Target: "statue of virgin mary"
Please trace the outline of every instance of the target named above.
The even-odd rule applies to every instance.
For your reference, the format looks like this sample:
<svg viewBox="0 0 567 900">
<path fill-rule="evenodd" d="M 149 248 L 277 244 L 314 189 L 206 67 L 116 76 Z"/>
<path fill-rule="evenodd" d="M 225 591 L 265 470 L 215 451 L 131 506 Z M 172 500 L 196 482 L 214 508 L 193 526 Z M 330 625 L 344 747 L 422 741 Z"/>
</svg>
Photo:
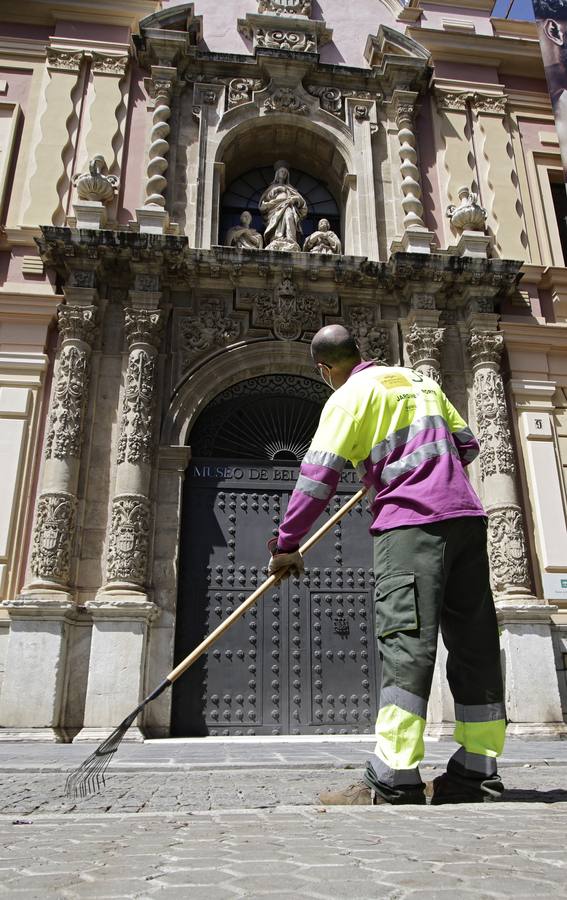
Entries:
<svg viewBox="0 0 567 900">
<path fill-rule="evenodd" d="M 263 193 L 259 203 L 259 210 L 263 217 L 266 224 L 264 236 L 265 249 L 279 251 L 300 251 L 298 237 L 302 235 L 301 221 L 307 216 L 308 210 L 307 203 L 301 195 L 289 182 L 289 170 L 284 163 L 278 162 L 275 167 L 275 176 L 274 181 Z"/>
</svg>

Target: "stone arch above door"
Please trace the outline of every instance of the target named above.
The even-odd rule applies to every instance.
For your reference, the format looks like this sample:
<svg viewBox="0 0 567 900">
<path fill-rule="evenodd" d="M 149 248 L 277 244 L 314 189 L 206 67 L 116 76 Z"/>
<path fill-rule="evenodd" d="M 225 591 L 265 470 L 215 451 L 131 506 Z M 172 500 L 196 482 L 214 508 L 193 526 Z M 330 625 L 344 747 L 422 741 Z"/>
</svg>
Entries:
<svg viewBox="0 0 567 900">
<path fill-rule="evenodd" d="M 191 371 L 174 396 L 164 422 L 162 444 L 180 446 L 188 443 L 190 431 L 199 415 L 216 396 L 241 381 L 263 375 L 292 373 L 312 379 L 315 372 L 308 345 L 302 342 L 274 341 L 261 341 L 222 350 Z"/>
</svg>

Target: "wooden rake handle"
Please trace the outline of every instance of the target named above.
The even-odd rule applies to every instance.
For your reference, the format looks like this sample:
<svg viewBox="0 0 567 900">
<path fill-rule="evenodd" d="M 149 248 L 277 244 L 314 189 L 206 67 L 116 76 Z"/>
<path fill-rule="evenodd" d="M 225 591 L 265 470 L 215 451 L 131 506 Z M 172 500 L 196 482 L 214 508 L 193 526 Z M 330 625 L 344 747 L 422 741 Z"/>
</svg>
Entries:
<svg viewBox="0 0 567 900">
<path fill-rule="evenodd" d="M 166 682 L 173 683 L 186 671 L 242 616 L 255 604 L 264 593 L 279 583 L 278 575 L 272 575 L 253 593 L 224 621 L 212 632 L 175 668 L 166 676 Z M 300 547 L 299 552 L 303 556 L 317 543 L 321 540 L 328 531 L 365 496 L 369 488 L 362 488 L 356 493 Z"/>
</svg>

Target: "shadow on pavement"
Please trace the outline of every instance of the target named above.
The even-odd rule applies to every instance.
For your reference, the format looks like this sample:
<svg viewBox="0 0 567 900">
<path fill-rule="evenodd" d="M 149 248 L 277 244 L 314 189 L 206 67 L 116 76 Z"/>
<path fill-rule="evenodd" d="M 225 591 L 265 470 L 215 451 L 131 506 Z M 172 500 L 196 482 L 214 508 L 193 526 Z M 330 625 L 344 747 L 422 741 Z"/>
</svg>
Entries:
<svg viewBox="0 0 567 900">
<path fill-rule="evenodd" d="M 504 791 L 501 802 L 542 803 L 567 803 L 567 790 L 562 789 L 538 790 L 511 789 Z"/>
</svg>

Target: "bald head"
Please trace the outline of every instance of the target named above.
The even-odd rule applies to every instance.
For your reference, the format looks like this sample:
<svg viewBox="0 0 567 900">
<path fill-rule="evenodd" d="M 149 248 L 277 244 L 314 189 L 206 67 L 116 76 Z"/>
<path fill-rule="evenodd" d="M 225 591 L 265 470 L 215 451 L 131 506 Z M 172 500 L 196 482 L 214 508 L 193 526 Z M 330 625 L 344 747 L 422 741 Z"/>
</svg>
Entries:
<svg viewBox="0 0 567 900">
<path fill-rule="evenodd" d="M 343 325 L 333 324 L 320 329 L 313 338 L 311 345 L 311 352 L 315 363 L 323 363 L 330 366 L 342 367 L 351 364 L 352 368 L 360 362 L 360 352 L 353 336 Z"/>
</svg>

